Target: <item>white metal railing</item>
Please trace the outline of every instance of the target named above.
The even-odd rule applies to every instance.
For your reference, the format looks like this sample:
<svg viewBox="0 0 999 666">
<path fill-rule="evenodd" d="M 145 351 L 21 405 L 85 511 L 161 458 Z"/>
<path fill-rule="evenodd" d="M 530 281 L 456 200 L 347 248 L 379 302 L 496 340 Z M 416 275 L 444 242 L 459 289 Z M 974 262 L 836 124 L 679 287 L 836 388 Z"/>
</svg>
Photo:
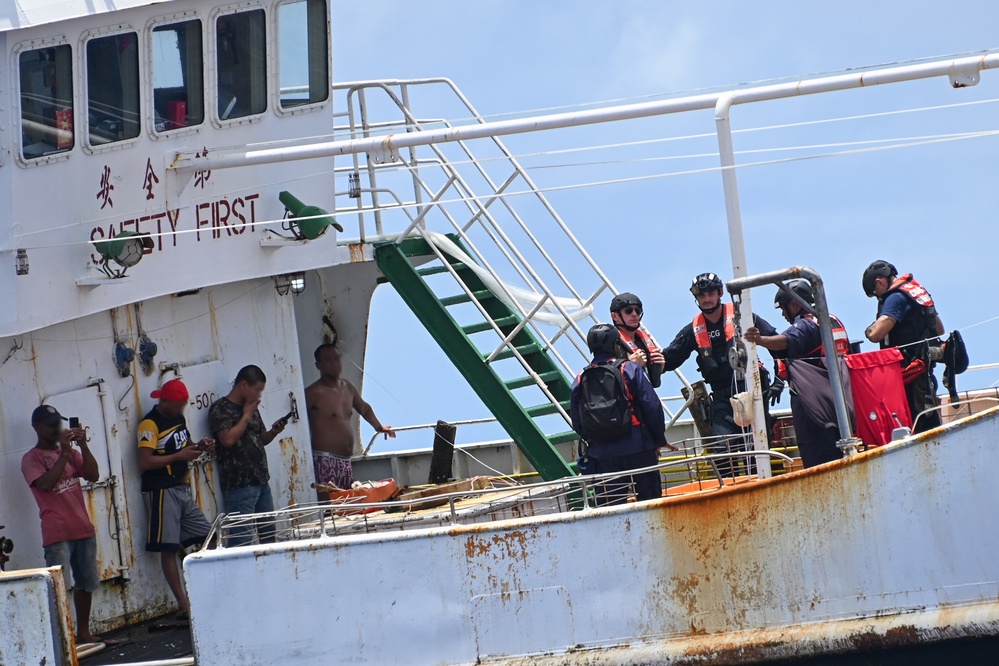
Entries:
<svg viewBox="0 0 999 666">
<path fill-rule="evenodd" d="M 521 518 L 593 509 L 605 504 L 621 502 L 634 495 L 633 475 L 658 471 L 661 476 L 671 471 L 686 470 L 686 477 L 665 486 L 665 497 L 716 490 L 735 483 L 752 481 L 754 477 L 744 477 L 741 481 L 721 476 L 716 465 L 720 460 L 733 464 L 738 459 L 755 457 L 756 452 L 737 451 L 693 455 L 626 472 L 571 477 L 559 480 L 534 483 L 509 483 L 493 480 L 489 488 L 465 490 L 437 495 L 368 503 L 362 496 L 298 505 L 271 512 L 255 514 L 221 514 L 216 519 L 201 549 L 216 543 L 225 548 L 228 537 L 235 534 L 242 535 L 253 528 L 270 532 L 281 542 L 328 538 L 336 536 L 442 525 L 454 525 L 496 520 L 497 516 Z M 793 458 L 776 451 L 767 451 L 769 457 L 790 466 Z M 704 480 L 701 471 L 706 468 L 714 480 Z"/>
<path fill-rule="evenodd" d="M 659 398 L 666 412 L 674 411 L 678 415 L 673 417 L 672 422 L 666 425 L 672 426 L 677 420 L 681 410 L 670 410 L 666 403 L 673 402 L 683 402 L 682 408 L 686 408 L 691 401 L 681 396 L 668 396 Z M 497 417 L 485 417 L 483 418 L 448 421 L 443 422 L 449 425 L 457 426 L 468 425 L 481 425 L 498 422 Z M 436 428 L 437 422 L 393 427 L 393 432 L 398 433 L 430 430 Z M 370 453 L 379 437 L 385 437 L 380 433 L 375 432 L 362 451 L 359 457 L 364 458 Z M 462 445 L 456 444 L 454 448 L 458 449 L 464 446 L 473 447 L 489 444 L 511 444 L 512 440 L 487 441 L 469 443 Z"/>
<path fill-rule="evenodd" d="M 489 159 L 509 166 L 510 174 L 503 179 L 494 179 L 467 141 L 458 142 L 462 159 L 452 160 L 440 145 L 428 145 L 432 158 L 418 156 L 415 147 L 410 147 L 406 158 L 398 154 L 351 155 L 355 205 L 337 211 L 357 214 L 361 241 L 368 239 L 365 216 L 370 211 L 373 215 L 377 237 L 386 237 L 386 214 L 392 212 L 381 204 L 380 195 L 391 189 L 382 186 L 380 174 L 386 170 L 405 171 L 410 178 L 414 199 L 407 204 L 418 212 L 407 217 L 405 230 L 397 238 L 398 243 L 410 236 L 422 236 L 479 313 L 498 337 L 498 344 L 486 360 L 491 362 L 506 348 L 546 398 L 554 404 L 565 421 L 570 422 L 569 415 L 512 342 L 515 335 L 506 335 L 432 240 L 426 219 L 433 210 L 460 240 L 475 262 L 492 277 L 508 303 L 523 320 L 517 331 L 527 327 L 566 374 L 573 377 L 582 361 L 568 358 L 556 343 L 564 339 L 583 362 L 589 358 L 585 331 L 560 302 L 551 284 L 567 291 L 581 309 L 592 307 L 599 297 L 608 298 L 618 291 L 501 140 L 495 136 L 482 139 L 502 157 Z M 348 125 L 334 128 L 335 133 L 348 132 L 352 139 L 373 137 L 373 131 L 424 132 L 431 126 L 450 128 L 448 120 L 416 114 L 409 104 L 411 88 L 430 86 L 446 89 L 479 124 L 486 121 L 450 79 L 435 78 L 400 81 L 374 81 L 340 84 L 333 89 L 346 93 Z M 541 220 L 533 219 L 531 226 L 504 192 L 518 180 L 531 192 L 564 243 L 560 250 L 570 250 L 587 269 L 586 279 L 594 283 L 592 290 L 580 291 L 538 237 Z M 540 298 L 534 307 L 525 307 L 507 288 L 506 274 Z M 551 335 L 536 319 L 537 313 L 546 307 L 557 311 L 565 321 Z M 397 116 L 393 118 L 374 117 L 372 92 Z M 543 271 L 537 270 L 511 235 L 513 230 L 539 260 Z M 453 191 L 466 213 L 461 216 L 442 202 L 447 191 Z M 429 167 L 446 178 L 443 188 L 432 185 L 426 172 Z M 492 208 L 498 201 L 500 210 L 513 225 L 509 233 Z M 687 406 L 685 401 L 678 411 L 667 410 L 671 426 Z M 476 192 L 471 180 L 486 184 L 486 193 Z M 490 250 L 474 240 L 473 234 L 482 234 Z M 591 312 L 587 317 L 594 324 L 602 320 Z M 366 187 L 358 187 L 362 174 L 367 180 Z M 689 387 L 687 380 L 677 371 L 680 382 Z M 398 205 L 401 199 L 393 192 L 392 197 Z M 363 194 L 367 194 L 370 205 L 365 205 Z"/>
</svg>

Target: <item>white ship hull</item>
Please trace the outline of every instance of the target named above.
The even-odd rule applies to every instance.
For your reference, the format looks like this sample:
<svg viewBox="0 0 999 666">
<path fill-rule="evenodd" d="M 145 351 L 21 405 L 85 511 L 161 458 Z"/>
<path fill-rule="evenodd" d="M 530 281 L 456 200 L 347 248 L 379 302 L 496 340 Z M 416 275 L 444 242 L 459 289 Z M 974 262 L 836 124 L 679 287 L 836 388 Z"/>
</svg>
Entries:
<svg viewBox="0 0 999 666">
<path fill-rule="evenodd" d="M 999 492 L 990 475 L 998 462 L 999 411 L 993 410 L 909 440 L 818 468 L 739 487 L 623 507 L 418 531 L 316 539 L 268 546 L 197 553 L 186 560 L 185 571 L 191 595 L 196 655 L 200 664 L 310 664 L 349 654 L 352 663 L 459 664 L 494 663 L 674 663 L 679 659 L 719 662 L 835 652 L 964 636 L 994 634 L 999 628 L 999 566 L 991 555 L 999 550 L 999 537 L 984 521 L 999 511 Z M 232 608 L 256 609 L 233 623 Z M 974 534 L 974 546 L 958 547 Z"/>
</svg>

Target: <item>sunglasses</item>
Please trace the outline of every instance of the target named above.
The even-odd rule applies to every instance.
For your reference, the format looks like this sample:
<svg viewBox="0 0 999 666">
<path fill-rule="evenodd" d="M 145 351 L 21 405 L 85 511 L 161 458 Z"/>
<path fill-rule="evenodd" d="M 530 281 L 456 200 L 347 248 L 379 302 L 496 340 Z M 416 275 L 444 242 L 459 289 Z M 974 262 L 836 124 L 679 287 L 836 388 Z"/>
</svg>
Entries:
<svg viewBox="0 0 999 666">
<path fill-rule="evenodd" d="M 629 306 L 622 309 L 621 312 L 626 315 L 630 315 L 635 314 L 642 315 L 643 313 L 642 309 L 638 307 L 634 306 Z"/>
</svg>

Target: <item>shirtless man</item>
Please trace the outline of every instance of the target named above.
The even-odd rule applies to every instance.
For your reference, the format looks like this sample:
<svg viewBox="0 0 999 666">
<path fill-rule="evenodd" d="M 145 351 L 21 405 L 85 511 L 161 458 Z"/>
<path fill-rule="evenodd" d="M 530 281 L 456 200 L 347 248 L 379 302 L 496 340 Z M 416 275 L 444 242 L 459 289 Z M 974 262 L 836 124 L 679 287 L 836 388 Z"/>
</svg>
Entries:
<svg viewBox="0 0 999 666">
<path fill-rule="evenodd" d="M 316 368 L 320 371 L 320 378 L 305 390 L 313 455 L 313 460 L 317 483 L 348 490 L 353 482 L 351 459 L 354 448 L 354 433 L 351 423 L 352 411 L 356 410 L 377 432 L 393 438 L 397 436 L 390 426 L 382 425 L 375 415 L 371 406 L 363 400 L 355 386 L 340 376 L 342 371 L 341 354 L 333 344 L 322 344 L 315 351 Z"/>
</svg>

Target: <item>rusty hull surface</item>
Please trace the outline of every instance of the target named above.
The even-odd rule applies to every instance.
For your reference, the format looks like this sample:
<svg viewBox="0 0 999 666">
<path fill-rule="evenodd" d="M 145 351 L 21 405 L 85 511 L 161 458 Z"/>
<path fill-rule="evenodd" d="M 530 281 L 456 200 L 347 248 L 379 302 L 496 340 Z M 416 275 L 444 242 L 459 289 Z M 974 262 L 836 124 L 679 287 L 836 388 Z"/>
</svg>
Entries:
<svg viewBox="0 0 999 666">
<path fill-rule="evenodd" d="M 834 463 L 753 484 L 624 507 L 402 533 L 330 538 L 196 554 L 184 563 L 191 598 L 195 652 L 201 664 L 313 663 L 331 654 L 349 656 L 353 663 L 463 664 L 630 664 L 743 663 L 810 654 L 826 654 L 970 636 L 999 635 L 999 534 L 982 523 L 999 512 L 999 488 L 992 477 L 999 461 L 999 412 L 993 410 L 902 442 Z M 282 632 L 270 631 L 263 622 L 231 623 L 231 609 L 251 607 L 267 598 L 271 617 L 282 617 Z"/>
<path fill-rule="evenodd" d="M 59 568 L 39 568 L 0 573 L 0 664 L 7 666 L 34 664 L 60 666 L 77 666 L 77 662 L 70 606 L 63 576 Z"/>
</svg>

